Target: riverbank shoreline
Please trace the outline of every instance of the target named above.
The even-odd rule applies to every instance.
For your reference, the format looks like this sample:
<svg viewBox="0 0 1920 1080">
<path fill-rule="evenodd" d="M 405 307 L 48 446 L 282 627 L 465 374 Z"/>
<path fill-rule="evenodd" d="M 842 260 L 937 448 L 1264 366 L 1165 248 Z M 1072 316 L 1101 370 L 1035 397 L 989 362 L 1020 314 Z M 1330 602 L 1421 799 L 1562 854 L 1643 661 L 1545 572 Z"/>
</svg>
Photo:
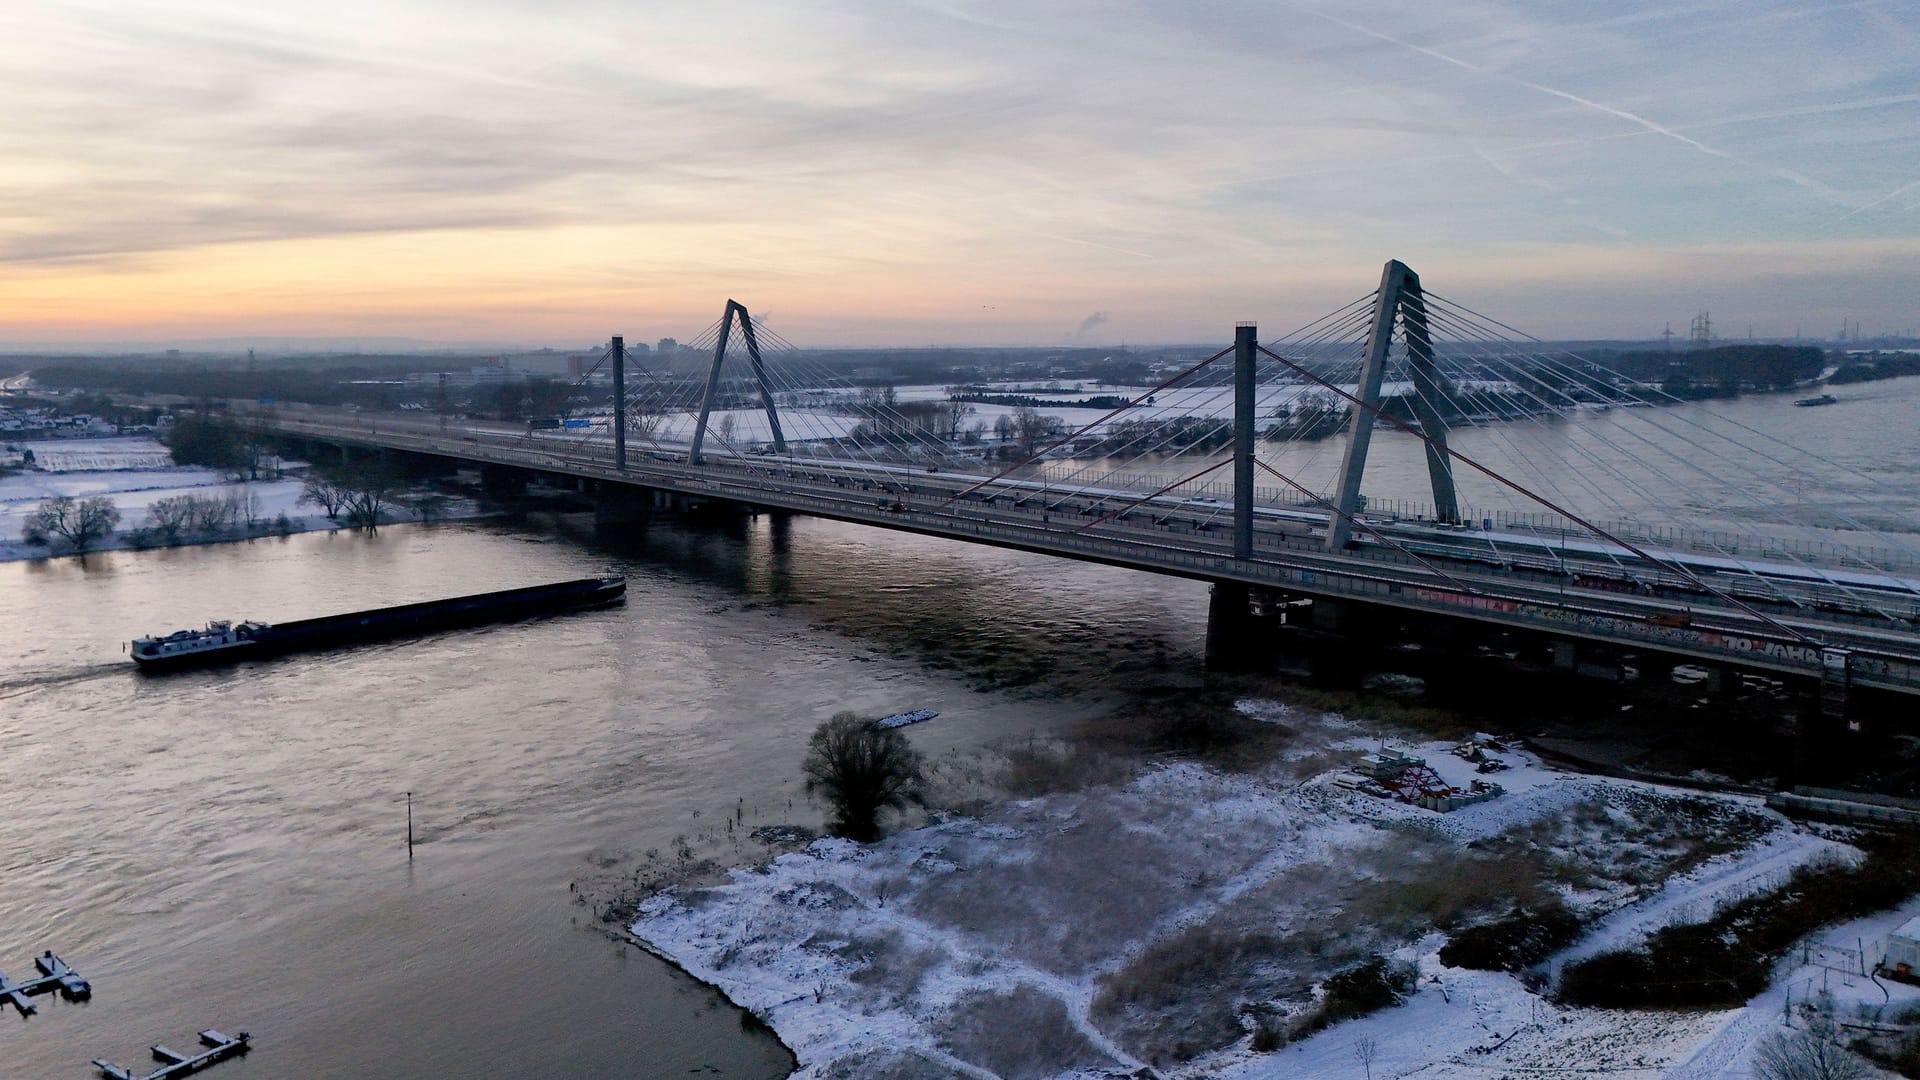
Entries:
<svg viewBox="0 0 1920 1080">
<path fill-rule="evenodd" d="M 105 551 L 144 550 L 237 542 L 364 527 L 308 510 L 302 462 L 278 462 L 271 478 L 238 480 L 208 468 L 173 465 L 166 446 L 144 436 L 65 440 L 57 448 L 41 450 L 42 466 L 0 476 L 0 562 L 76 558 Z M 64 497 L 80 500 L 104 497 L 113 503 L 120 520 L 114 530 L 81 553 L 59 538 L 38 544 L 25 541 L 22 530 L 30 516 L 49 500 Z M 494 515 L 465 496 L 436 495 L 437 504 L 428 510 L 398 502 L 383 508 L 379 525 L 477 519 Z M 169 531 L 155 527 L 153 506 L 158 502 L 190 498 L 225 513 L 224 523 L 192 530 L 176 526 Z"/>
<path fill-rule="evenodd" d="M 18 539 L 0 540 L 0 562 L 83 559 L 89 556 L 118 551 L 147 551 L 282 539 L 300 534 L 364 530 L 370 527 L 327 519 L 323 514 L 287 516 L 287 527 L 282 528 L 277 521 L 264 521 L 255 527 L 221 531 L 207 535 L 187 536 L 168 542 L 116 533 L 83 552 L 53 550 L 50 545 L 34 545 Z M 394 510 L 374 528 L 403 525 L 482 521 L 510 516 L 506 511 L 484 509 L 469 500 L 457 500 L 445 509 L 428 517 L 403 509 Z"/>
<path fill-rule="evenodd" d="M 1519 1063 L 1561 1062 L 1624 1077 L 1746 1051 L 1763 1031 L 1732 1047 L 1752 1006 L 1688 1015 L 1560 1006 L 1519 975 L 1445 967 L 1436 959 L 1445 935 L 1408 896 L 1467 913 L 1513 892 L 1539 895 L 1527 882 L 1501 880 L 1478 901 L 1453 897 L 1449 878 L 1499 873 L 1516 835 L 1589 858 L 1577 878 L 1554 885 L 1587 928 L 1564 955 L 1629 945 L 1683 912 L 1704 913 L 1764 887 L 1794 867 L 1845 856 L 1851 847 L 1769 811 L 1756 799 L 1552 769 L 1528 753 L 1504 751 L 1503 796 L 1442 815 L 1344 789 L 1329 759 L 1376 749 L 1382 736 L 1335 717 L 1308 718 L 1274 701 L 1241 704 L 1309 734 L 1268 767 L 1233 773 L 1191 763 L 1152 763 L 1128 781 L 997 804 L 972 817 L 947 817 L 866 846 L 830 839 L 728 873 L 727 883 L 671 886 L 642 901 L 629 932 L 648 949 L 765 1021 L 799 1062 L 796 1080 L 862 1075 L 934 1078 L 1108 1075 L 1344 1078 L 1357 1034 L 1376 1039 L 1395 1069 L 1440 1067 L 1491 1078 Z M 1371 954 L 1414 979 L 1399 1005 L 1319 1031 L 1304 1026 L 1323 980 Z M 1457 783 L 1449 743 L 1396 743 Z M 1681 857 L 1647 857 L 1690 831 L 1714 839 Z M 1267 1028 L 1296 1031 L 1279 1050 L 1253 1048 Z M 1012 1039 L 1003 1021 L 1018 1016 L 1025 1027 Z"/>
<path fill-rule="evenodd" d="M 656 947 L 629 928 L 623 928 L 618 931 L 609 933 L 609 937 L 624 944 L 630 944 L 663 963 L 677 973 L 709 990 L 739 1014 L 741 1029 L 764 1035 L 780 1046 L 788 1058 L 787 1080 L 791 1080 L 800 1071 L 800 1059 L 793 1049 L 759 1011 L 742 1005 L 718 982 L 702 977 L 684 966 L 672 956 Z"/>
</svg>

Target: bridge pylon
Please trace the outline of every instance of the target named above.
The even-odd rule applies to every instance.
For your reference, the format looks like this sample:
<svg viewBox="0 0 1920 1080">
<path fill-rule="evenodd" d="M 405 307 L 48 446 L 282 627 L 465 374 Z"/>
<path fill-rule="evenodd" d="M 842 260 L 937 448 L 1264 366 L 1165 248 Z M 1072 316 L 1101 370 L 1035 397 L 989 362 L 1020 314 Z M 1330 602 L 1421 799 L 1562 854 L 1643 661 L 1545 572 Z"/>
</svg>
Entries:
<svg viewBox="0 0 1920 1080">
<path fill-rule="evenodd" d="M 727 302 L 716 343 L 714 357 L 688 459 L 689 464 L 697 465 L 703 462 L 702 452 L 711 411 L 719 389 L 723 364 L 732 326 L 737 315 L 759 391 L 770 425 L 772 446 L 776 452 L 785 453 L 787 447 L 780 424 L 773 394 L 759 348 L 756 331 L 747 308 L 731 298 Z"/>
<path fill-rule="evenodd" d="M 1252 323 L 1241 323 L 1236 326 L 1235 342 L 1233 444 L 1233 476 L 1234 492 L 1233 525 L 1234 557 L 1241 560 L 1251 560 L 1253 551 L 1254 485 L 1256 426 L 1256 356 L 1258 349 L 1257 326 Z"/>
<path fill-rule="evenodd" d="M 627 410 L 625 383 L 625 359 L 624 340 L 622 335 L 614 335 L 611 339 L 610 348 L 613 375 L 614 425 L 615 468 L 624 473 L 627 469 L 627 450 L 626 446 Z"/>
<path fill-rule="evenodd" d="M 1351 408 L 1348 442 L 1335 490 L 1335 501 L 1327 532 L 1327 549 L 1341 551 L 1351 539 L 1353 517 L 1361 510 L 1360 486 L 1368 452 L 1374 420 L 1380 406 L 1382 382 L 1396 327 L 1400 330 L 1415 391 L 1412 404 L 1415 419 L 1426 436 L 1425 452 L 1437 520 L 1456 524 L 1460 517 L 1444 423 L 1440 413 L 1440 384 L 1434 360 L 1425 302 L 1418 275 L 1403 263 L 1392 259 L 1384 267 L 1356 395 L 1365 405 Z"/>
</svg>

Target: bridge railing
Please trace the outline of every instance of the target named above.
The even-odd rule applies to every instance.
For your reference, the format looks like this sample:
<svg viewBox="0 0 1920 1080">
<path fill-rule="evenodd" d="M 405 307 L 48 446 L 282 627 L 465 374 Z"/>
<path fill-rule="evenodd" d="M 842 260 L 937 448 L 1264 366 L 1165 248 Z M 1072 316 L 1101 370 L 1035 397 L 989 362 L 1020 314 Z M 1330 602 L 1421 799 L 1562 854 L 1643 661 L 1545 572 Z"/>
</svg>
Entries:
<svg viewBox="0 0 1920 1080">
<path fill-rule="evenodd" d="M 714 468 L 643 458 L 637 469 L 615 470 L 609 453 L 596 446 L 555 447 L 529 439 L 461 436 L 452 444 L 435 432 L 380 430 L 376 421 L 365 428 L 367 443 L 443 454 L 448 452 L 504 465 L 545 469 L 625 483 L 656 484 L 687 493 L 953 537 L 988 539 L 1005 545 L 1211 579 L 1234 580 L 1315 595 L 1348 597 L 1443 613 L 1473 612 L 1480 618 L 1538 630 L 1544 623 L 1581 636 L 1662 648 L 1810 674 L 1818 672 L 1818 653 L 1756 633 L 1738 634 L 1652 624 L 1630 607 L 1609 608 L 1566 596 L 1550 597 L 1551 589 L 1488 578 L 1486 588 L 1505 595 L 1477 595 L 1444 582 L 1429 569 L 1385 548 L 1330 556 L 1316 543 L 1286 536 L 1262 537 L 1260 547 L 1296 564 L 1234 559 L 1225 540 L 1206 535 L 1137 533 L 1118 537 L 1048 526 L 1045 520 L 1016 524 L 981 516 L 980 510 L 959 503 L 938 513 L 914 499 L 900 511 L 882 510 L 864 499 L 836 498 L 742 482 Z M 1920 685 L 1920 667 L 1899 654 L 1861 648 L 1863 682 L 1885 682 L 1907 690 Z M 360 428 L 281 420 L 275 426 L 296 431 L 303 428 L 328 438 L 359 437 Z"/>
</svg>

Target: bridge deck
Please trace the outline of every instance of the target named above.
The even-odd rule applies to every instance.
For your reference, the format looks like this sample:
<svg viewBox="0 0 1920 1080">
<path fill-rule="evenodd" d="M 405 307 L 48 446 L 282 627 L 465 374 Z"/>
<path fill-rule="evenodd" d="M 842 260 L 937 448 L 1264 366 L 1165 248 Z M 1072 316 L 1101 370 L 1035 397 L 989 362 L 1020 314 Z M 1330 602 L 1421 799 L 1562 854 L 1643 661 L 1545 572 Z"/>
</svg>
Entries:
<svg viewBox="0 0 1920 1080">
<path fill-rule="evenodd" d="M 1167 500 L 1103 522 L 1115 501 L 1053 489 L 1026 499 L 955 496 L 982 478 L 798 457 L 713 457 L 696 467 L 667 454 L 633 453 L 625 473 L 613 467 L 610 448 L 475 430 L 441 431 L 433 422 L 261 414 L 249 418 L 265 431 L 348 446 L 392 449 L 726 500 L 899 530 L 1205 580 L 1240 582 L 1310 596 L 1342 598 L 1624 646 L 1650 648 L 1714 662 L 1801 676 L 1820 676 L 1824 649 L 1847 649 L 1853 684 L 1920 695 L 1920 593 L 1899 579 L 1864 576 L 1848 594 L 1872 593 L 1865 609 L 1817 581 L 1729 582 L 1729 591 L 1768 616 L 1763 620 L 1711 594 L 1675 595 L 1682 576 L 1642 565 L 1630 573 L 1591 544 L 1542 545 L 1538 536 L 1516 533 L 1491 546 L 1482 531 L 1451 538 L 1431 528 L 1337 554 L 1323 549 L 1325 516 L 1291 511 L 1261 515 L 1251 558 L 1236 559 L 1222 508 Z"/>
</svg>

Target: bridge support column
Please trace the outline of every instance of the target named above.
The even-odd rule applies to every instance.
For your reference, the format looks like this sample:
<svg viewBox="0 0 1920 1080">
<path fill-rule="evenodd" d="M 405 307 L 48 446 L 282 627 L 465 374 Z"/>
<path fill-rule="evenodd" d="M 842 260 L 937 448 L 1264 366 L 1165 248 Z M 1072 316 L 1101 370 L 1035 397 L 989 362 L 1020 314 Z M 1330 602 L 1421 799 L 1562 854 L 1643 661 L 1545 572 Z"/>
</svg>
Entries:
<svg viewBox="0 0 1920 1080">
<path fill-rule="evenodd" d="M 1822 677 L 1820 691 L 1820 710 L 1824 719 L 1837 724 L 1848 721 L 1848 707 L 1851 687 L 1850 672 L 1851 651 L 1846 648 L 1822 648 Z"/>
<path fill-rule="evenodd" d="M 1578 661 L 1578 648 L 1576 643 L 1571 641 L 1555 641 L 1551 643 L 1552 662 L 1553 670 L 1570 673 L 1577 669 Z"/>
<path fill-rule="evenodd" d="M 1557 672 L 1617 682 L 1624 682 L 1624 670 L 1616 654 L 1604 647 L 1567 640 L 1559 640 L 1551 643 L 1552 667 Z"/>
<path fill-rule="evenodd" d="M 615 468 L 620 471 L 627 471 L 626 435 L 627 423 L 627 410 L 624 367 L 625 357 L 623 335 L 614 335 L 611 340 L 611 355 L 613 366 L 614 428 Z"/>
<path fill-rule="evenodd" d="M 1401 286 L 1401 317 L 1408 362 L 1415 391 L 1412 406 L 1425 438 L 1425 454 L 1437 521 L 1457 525 L 1460 517 L 1444 420 L 1441 411 L 1443 397 L 1433 353 L 1423 292 L 1417 275 L 1408 269 Z"/>
<path fill-rule="evenodd" d="M 1357 629 L 1359 621 L 1357 612 L 1348 604 L 1334 599 L 1314 598 L 1308 617 L 1313 629 L 1330 633 L 1343 633 Z"/>
<path fill-rule="evenodd" d="M 1233 426 L 1234 518 L 1234 558 L 1242 560 L 1251 559 L 1253 552 L 1254 459 L 1256 412 L 1256 375 L 1257 329 L 1254 324 L 1244 323 L 1236 326 L 1234 382 L 1235 397 Z"/>
<path fill-rule="evenodd" d="M 523 494 L 525 489 L 525 475 L 516 469 L 485 463 L 481 463 L 480 472 L 482 488 L 487 494 L 499 496 Z"/>
<path fill-rule="evenodd" d="M 1258 668 L 1262 655 L 1258 633 L 1259 621 L 1252 615 L 1250 587 L 1244 584 L 1229 582 L 1215 582 L 1211 588 L 1206 639 L 1205 662 L 1209 668 L 1230 671 L 1244 671 Z"/>
<path fill-rule="evenodd" d="M 607 485 L 598 492 L 594 509 L 596 529 L 627 527 L 645 524 L 650 517 L 652 493 L 644 489 Z"/>
</svg>

